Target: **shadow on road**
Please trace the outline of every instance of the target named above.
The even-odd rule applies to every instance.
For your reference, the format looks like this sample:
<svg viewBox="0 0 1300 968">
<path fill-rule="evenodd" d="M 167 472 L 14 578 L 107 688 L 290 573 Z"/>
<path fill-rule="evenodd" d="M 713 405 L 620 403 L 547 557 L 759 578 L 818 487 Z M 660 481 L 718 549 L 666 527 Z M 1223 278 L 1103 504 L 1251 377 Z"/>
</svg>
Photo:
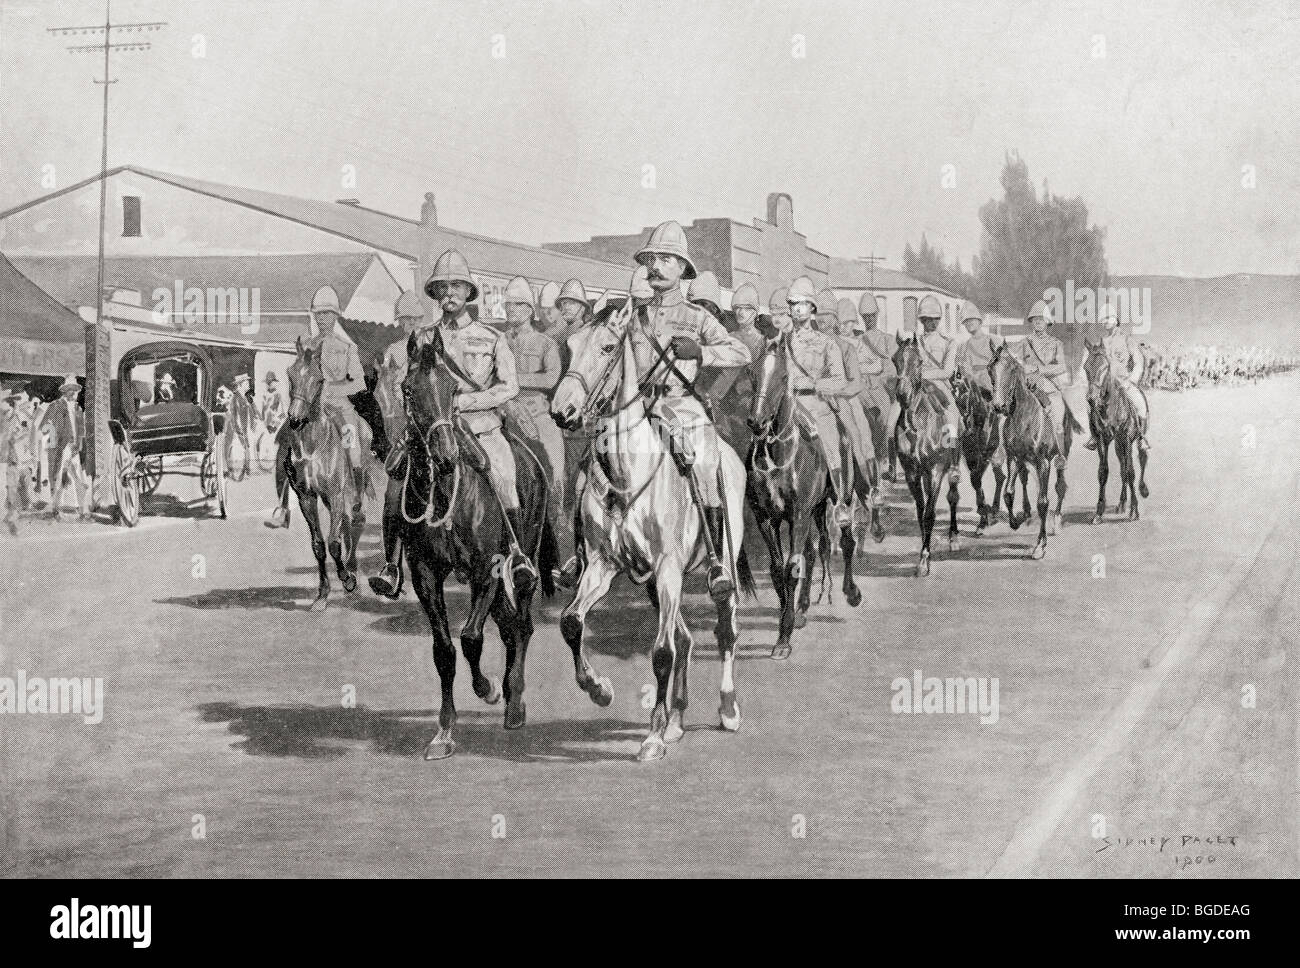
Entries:
<svg viewBox="0 0 1300 968">
<path fill-rule="evenodd" d="M 355 708 L 303 706 L 244 706 L 229 702 L 204 703 L 197 708 L 203 723 L 227 723 L 229 732 L 245 738 L 234 747 L 250 755 L 310 759 L 337 759 L 363 743 L 378 754 L 401 757 L 419 757 L 437 730 L 437 710 L 374 710 L 361 706 Z M 635 749 L 600 748 L 589 745 L 641 740 L 645 724 L 611 719 L 549 721 L 531 724 L 516 732 L 502 729 L 500 711 L 459 711 L 456 731 L 457 755 L 480 756 L 516 762 L 603 762 L 635 759 Z"/>
<path fill-rule="evenodd" d="M 245 588 L 219 588 L 197 595 L 157 599 L 154 604 L 177 605 L 199 610 L 246 609 L 276 609 L 284 611 L 308 611 L 315 596 L 315 585 L 281 586 L 256 586 Z M 359 587 L 354 593 L 344 593 L 335 579 L 329 599 L 329 608 L 344 608 L 360 612 L 388 616 L 392 616 L 404 606 L 382 600 Z M 423 614 L 416 605 L 414 610 L 422 622 Z"/>
</svg>

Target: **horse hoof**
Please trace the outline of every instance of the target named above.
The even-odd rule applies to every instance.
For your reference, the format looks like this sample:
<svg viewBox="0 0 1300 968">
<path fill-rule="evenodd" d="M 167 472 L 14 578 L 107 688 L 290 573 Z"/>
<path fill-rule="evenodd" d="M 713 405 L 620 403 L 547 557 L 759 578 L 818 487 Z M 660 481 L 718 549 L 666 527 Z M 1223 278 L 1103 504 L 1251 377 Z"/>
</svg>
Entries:
<svg viewBox="0 0 1300 968">
<path fill-rule="evenodd" d="M 1008 522 L 1009 527 L 1014 531 L 1019 529 L 1021 523 L 1020 520 L 1013 515 L 1009 517 Z"/>
<path fill-rule="evenodd" d="M 1047 522 L 1047 532 L 1048 536 L 1055 536 L 1057 532 L 1057 523 L 1054 515 L 1049 515 Z"/>
<path fill-rule="evenodd" d="M 592 680 L 584 689 L 595 704 L 601 707 L 607 707 L 611 704 L 614 693 L 610 680 L 604 676 L 596 680 Z"/>
<path fill-rule="evenodd" d="M 882 526 L 872 526 L 871 533 L 872 538 L 875 543 L 879 543 L 883 542 L 886 536 L 886 533 Z"/>
<path fill-rule="evenodd" d="M 1128 519 L 1130 521 L 1135 521 L 1139 520 L 1139 512 L 1135 509 L 1130 512 Z"/>
<path fill-rule="evenodd" d="M 1139 487 L 1139 493 L 1144 500 L 1150 496 L 1148 487 L 1143 482 Z"/>
<path fill-rule="evenodd" d="M 782 644 L 778 643 L 773 649 L 770 657 L 775 660 L 785 660 L 789 658 L 791 654 L 791 647 L 788 643 Z"/>
<path fill-rule="evenodd" d="M 500 701 L 501 697 L 500 680 L 495 677 L 487 677 L 487 686 L 484 693 L 480 694 L 476 689 L 476 694 L 486 705 L 495 705 Z"/>
<path fill-rule="evenodd" d="M 354 592 L 357 586 L 357 581 L 354 575 L 348 574 L 347 576 L 341 579 L 343 589 L 346 593 L 350 593 Z"/>
<path fill-rule="evenodd" d="M 959 551 L 961 546 L 959 539 L 953 538 L 949 540 L 949 552 L 955 552 Z"/>
<path fill-rule="evenodd" d="M 309 609 L 312 612 L 316 612 L 317 613 L 325 611 L 328 599 L 323 594 L 315 599 Z"/>
<path fill-rule="evenodd" d="M 651 735 L 644 740 L 638 752 L 637 759 L 641 762 L 650 762 L 664 758 L 667 753 L 667 746 L 661 738 Z"/>
<path fill-rule="evenodd" d="M 862 599 L 862 595 L 859 589 L 855 587 L 845 591 L 846 602 L 853 608 L 857 608 L 860 604 Z"/>
<path fill-rule="evenodd" d="M 665 743 L 673 744 L 680 741 L 684 735 L 684 729 L 681 722 L 681 712 L 674 710 L 669 719 L 663 738 Z"/>
<path fill-rule="evenodd" d="M 517 703 L 513 702 L 507 704 L 504 720 L 504 728 L 507 730 L 515 730 L 523 728 L 526 723 L 526 705 L 522 700 Z"/>
<path fill-rule="evenodd" d="M 445 759 L 453 755 L 455 748 L 455 742 L 449 738 L 439 738 L 435 737 L 427 746 L 423 757 L 425 761 L 431 761 Z"/>
<path fill-rule="evenodd" d="M 740 727 L 742 719 L 740 709 L 736 695 L 734 691 L 720 693 L 721 701 L 719 709 L 719 716 L 721 728 L 729 732 L 736 732 Z"/>
<path fill-rule="evenodd" d="M 918 562 L 916 569 L 916 577 L 928 577 L 930 573 L 930 563 L 928 558 L 925 558 Z"/>
<path fill-rule="evenodd" d="M 1097 525 L 1103 523 L 1103 517 L 1101 513 L 1095 513 L 1091 520 L 1091 525 Z"/>
<path fill-rule="evenodd" d="M 1031 560 L 1040 560 L 1044 558 L 1045 554 L 1045 545 L 1039 544 L 1034 546 L 1029 556 Z"/>
</svg>

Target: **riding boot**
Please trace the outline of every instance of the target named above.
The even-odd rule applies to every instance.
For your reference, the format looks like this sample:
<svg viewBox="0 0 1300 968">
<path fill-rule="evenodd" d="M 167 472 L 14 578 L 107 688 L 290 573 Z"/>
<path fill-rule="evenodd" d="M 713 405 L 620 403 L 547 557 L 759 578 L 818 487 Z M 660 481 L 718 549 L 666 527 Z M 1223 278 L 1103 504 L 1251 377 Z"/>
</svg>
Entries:
<svg viewBox="0 0 1300 968">
<path fill-rule="evenodd" d="M 530 558 L 524 553 L 519 543 L 519 537 L 523 532 L 520 509 L 506 509 L 507 518 L 514 537 L 510 547 L 510 567 L 517 585 L 520 577 L 526 577 L 533 580 L 538 578 L 537 570 Z"/>
<path fill-rule="evenodd" d="M 707 586 L 711 598 L 718 603 L 725 602 L 734 593 L 734 583 L 716 551 L 724 546 L 724 530 L 723 511 L 721 507 L 704 507 L 703 512 L 710 539 L 710 551 L 709 565 L 706 577 Z"/>
<path fill-rule="evenodd" d="M 364 468 L 358 467 L 353 467 L 353 482 L 357 492 L 357 500 L 359 504 L 364 498 L 367 485 L 367 477 Z"/>
<path fill-rule="evenodd" d="M 1084 445 L 1087 450 L 1095 451 L 1098 449 L 1098 444 L 1095 435 L 1093 435 L 1086 441 Z"/>
</svg>

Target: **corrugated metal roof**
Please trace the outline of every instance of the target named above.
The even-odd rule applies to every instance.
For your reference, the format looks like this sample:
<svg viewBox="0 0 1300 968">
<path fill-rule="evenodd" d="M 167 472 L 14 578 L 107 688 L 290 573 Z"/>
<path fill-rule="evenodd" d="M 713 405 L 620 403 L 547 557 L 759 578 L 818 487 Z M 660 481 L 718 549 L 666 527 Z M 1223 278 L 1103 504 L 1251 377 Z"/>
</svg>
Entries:
<svg viewBox="0 0 1300 968">
<path fill-rule="evenodd" d="M 187 256 L 165 257 L 147 256 L 115 257 L 105 259 L 105 286 L 139 292 L 147 304 L 156 288 L 172 291 L 178 282 L 186 288 L 258 288 L 260 306 L 264 311 L 308 310 L 313 294 L 323 285 L 333 286 L 345 308 L 377 257 L 373 252 L 350 253 L 275 254 L 263 256 Z M 66 306 L 94 305 L 98 274 L 96 256 L 15 256 L 13 264 L 52 297 Z"/>
<path fill-rule="evenodd" d="M 10 260 L 0 253 L 0 337 L 48 342 L 82 344 L 84 340 L 84 325 L 79 316 L 55 300 L 35 282 L 23 274 Z"/>
</svg>

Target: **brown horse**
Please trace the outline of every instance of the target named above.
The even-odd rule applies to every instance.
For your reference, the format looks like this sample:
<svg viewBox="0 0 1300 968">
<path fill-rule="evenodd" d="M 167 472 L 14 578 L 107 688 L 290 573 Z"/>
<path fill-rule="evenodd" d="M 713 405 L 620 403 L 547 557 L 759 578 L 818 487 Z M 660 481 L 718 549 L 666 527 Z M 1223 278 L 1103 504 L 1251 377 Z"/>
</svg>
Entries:
<svg viewBox="0 0 1300 968">
<path fill-rule="evenodd" d="M 1093 432 L 1098 442 L 1098 496 L 1096 510 L 1091 523 L 1101 524 L 1105 511 L 1105 492 L 1109 474 L 1108 452 L 1112 442 L 1120 465 L 1121 487 L 1117 511 L 1122 514 L 1131 498 L 1128 520 L 1139 520 L 1138 497 L 1147 498 L 1150 493 L 1145 483 L 1147 451 L 1137 447 L 1140 475 L 1136 490 L 1133 450 L 1141 431 L 1140 419 L 1112 373 L 1103 343 L 1086 341 L 1087 352 L 1084 367 L 1089 383 L 1087 395 Z"/>
<path fill-rule="evenodd" d="M 754 436 L 746 458 L 746 497 L 769 554 L 769 572 L 780 601 L 779 636 L 770 656 L 781 660 L 790 656 L 792 630 L 804 627 L 810 603 L 811 570 L 820 554 L 823 570 L 822 586 L 825 591 L 831 547 L 826 508 L 835 497 L 822 448 L 804 441 L 796 419 L 796 405 L 789 378 L 787 334 L 771 340 L 759 362 L 759 373 L 747 423 Z M 854 534 L 851 524 L 841 529 L 841 548 L 845 558 L 843 591 L 850 606 L 858 607 L 862 596 L 853 579 Z M 788 532 L 791 555 L 787 559 L 782 544 L 782 525 Z M 814 532 L 820 537 L 816 547 L 813 541 Z"/>
<path fill-rule="evenodd" d="M 330 590 L 325 557 L 327 547 L 336 564 L 337 574 L 346 592 L 356 589 L 356 551 L 365 523 L 363 503 L 366 490 L 357 486 L 343 437 L 344 431 L 323 407 L 321 398 L 325 381 L 320 366 L 319 352 L 303 346 L 301 338 L 297 339 L 297 357 L 286 372 L 291 396 L 287 420 L 280 436 L 275 475 L 282 508 L 287 497 L 285 488 L 292 488 L 311 533 L 311 541 L 319 572 L 318 594 L 310 609 L 316 613 L 325 609 Z M 322 501 L 330 515 L 329 539 L 323 538 L 317 500 Z"/>
<path fill-rule="evenodd" d="M 947 497 L 950 510 L 949 548 L 952 552 L 959 548 L 957 521 L 960 428 L 947 426 L 942 391 L 923 377 L 923 366 L 918 337 L 914 335 L 900 342 L 893 359 L 898 375 L 897 393 L 902 412 L 894 433 L 896 452 L 915 504 L 922 542 L 916 573 L 918 577 L 929 576 L 931 537 L 935 520 L 938 493 L 944 477 L 948 479 Z"/>
<path fill-rule="evenodd" d="M 976 537 L 982 536 L 987 526 L 996 522 L 1006 477 L 1005 464 L 997 459 L 1001 446 L 1001 419 L 992 406 L 990 391 L 959 376 L 955 381 L 956 396 L 964 427 L 961 439 L 961 449 L 969 474 L 969 479 L 975 494 L 979 520 L 975 533 Z M 995 489 L 991 502 L 986 502 L 984 492 L 984 476 L 991 465 L 994 475 Z"/>
<path fill-rule="evenodd" d="M 440 330 L 429 343 L 420 346 L 414 333 L 408 341 L 409 368 L 401 387 L 404 399 L 406 458 L 402 469 L 400 536 L 414 589 L 432 628 L 434 662 L 441 680 L 439 730 L 425 750 L 425 760 L 443 759 L 455 753 L 453 733 L 457 718 L 453 695 L 456 664 L 444 595 L 444 583 L 451 574 L 470 585 L 470 610 L 460 634 L 461 650 L 469 664 L 474 694 L 488 704 L 500 702 L 502 685 L 480 671 L 485 621 L 491 615 L 505 648 L 505 729 L 519 729 L 525 725 L 524 676 L 526 652 L 533 633 L 531 602 L 539 582 L 530 580 L 514 583 L 507 562 L 508 540 L 504 514 L 471 435 L 462 449 L 453 402 L 461 387 L 451 369 L 457 365 L 444 351 Z M 512 440 L 523 528 L 516 538 L 536 564 L 544 596 L 553 596 L 552 570 L 557 564 L 558 551 L 548 513 L 548 482 L 542 461 L 521 441 Z"/>
<path fill-rule="evenodd" d="M 1045 556 L 1048 533 L 1055 533 L 1061 522 L 1061 510 L 1066 492 L 1065 463 L 1069 453 L 1072 436 L 1070 421 L 1066 420 L 1063 454 L 1058 447 L 1048 404 L 1031 389 L 1022 363 L 1002 345 L 998 347 L 988 368 L 993 382 L 993 406 L 997 412 L 1004 415 L 1003 433 L 1008 462 L 1008 483 L 1005 496 L 1011 529 L 1016 530 L 1024 520 L 1029 520 L 1028 475 L 1031 465 L 1037 476 L 1037 513 L 1041 524 L 1038 539 L 1029 556 L 1034 561 Z M 1054 463 L 1057 469 L 1055 486 L 1058 499 L 1055 512 L 1049 516 L 1048 488 Z M 1024 519 L 1017 517 L 1014 511 L 1015 483 L 1018 477 L 1021 485 Z"/>
</svg>

